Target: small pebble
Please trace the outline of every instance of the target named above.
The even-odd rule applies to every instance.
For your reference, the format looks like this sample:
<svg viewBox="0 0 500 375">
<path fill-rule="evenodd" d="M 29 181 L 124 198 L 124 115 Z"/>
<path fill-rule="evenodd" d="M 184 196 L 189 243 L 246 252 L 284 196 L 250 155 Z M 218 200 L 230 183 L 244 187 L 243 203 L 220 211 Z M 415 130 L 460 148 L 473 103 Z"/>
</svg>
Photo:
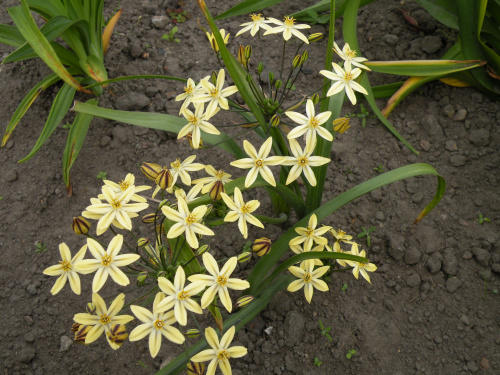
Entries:
<svg viewBox="0 0 500 375">
<path fill-rule="evenodd" d="M 458 149 L 458 147 L 455 141 L 451 140 L 448 140 L 445 145 L 446 150 L 451 151 L 457 151 Z"/>
<path fill-rule="evenodd" d="M 453 105 L 449 104 L 443 108 L 443 112 L 447 117 L 452 118 L 455 113 L 455 110 Z"/>
<path fill-rule="evenodd" d="M 60 341 L 60 350 L 58 351 L 63 352 L 69 350 L 73 343 L 73 340 L 66 336 L 61 336 Z"/>
<path fill-rule="evenodd" d="M 449 293 L 453 293 L 454 292 L 460 287 L 462 283 L 459 279 L 455 277 L 452 277 L 448 279 L 446 283 L 446 288 Z"/>
<path fill-rule="evenodd" d="M 9 170 L 5 172 L 4 176 L 6 181 L 9 182 L 13 182 L 17 180 L 18 179 L 18 175 L 16 171 L 12 170 Z"/>
<path fill-rule="evenodd" d="M 453 118 L 454 121 L 464 121 L 466 117 L 467 113 L 468 112 L 464 109 L 459 109 L 456 113 Z"/>
<path fill-rule="evenodd" d="M 420 143 L 420 145 L 424 151 L 428 151 L 429 150 L 431 145 L 429 141 L 425 140 L 421 140 Z"/>
</svg>

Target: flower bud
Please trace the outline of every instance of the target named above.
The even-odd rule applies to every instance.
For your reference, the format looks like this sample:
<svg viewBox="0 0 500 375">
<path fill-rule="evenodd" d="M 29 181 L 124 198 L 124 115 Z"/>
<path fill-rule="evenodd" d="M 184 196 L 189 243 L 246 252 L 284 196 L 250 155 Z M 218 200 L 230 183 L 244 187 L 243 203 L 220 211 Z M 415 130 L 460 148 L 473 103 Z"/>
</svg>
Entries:
<svg viewBox="0 0 500 375">
<path fill-rule="evenodd" d="M 323 38 L 323 34 L 321 33 L 314 33 L 310 35 L 309 34 L 308 41 L 311 43 L 317 42 Z"/>
<path fill-rule="evenodd" d="M 196 253 L 197 256 L 201 255 L 206 252 L 210 249 L 210 246 L 207 244 L 200 246 Z"/>
<path fill-rule="evenodd" d="M 249 61 L 251 57 L 252 53 L 252 46 L 250 45 L 246 45 L 244 51 L 244 55 L 247 61 Z"/>
<path fill-rule="evenodd" d="M 200 331 L 197 329 L 190 329 L 186 331 L 185 336 L 186 336 L 190 338 L 196 338 L 200 336 Z"/>
<path fill-rule="evenodd" d="M 247 65 L 245 63 L 246 60 L 244 54 L 244 46 L 242 45 L 240 45 L 238 51 L 238 60 L 241 65 L 243 66 Z"/>
<path fill-rule="evenodd" d="M 163 270 L 162 270 L 158 272 L 157 275 L 158 279 L 160 277 L 166 277 L 167 273 Z"/>
<path fill-rule="evenodd" d="M 254 297 L 250 295 L 245 295 L 247 296 L 243 296 L 238 299 L 234 306 L 236 308 L 240 308 L 247 305 L 253 301 L 254 299 Z"/>
<path fill-rule="evenodd" d="M 281 80 L 277 80 L 275 83 L 275 88 L 278 89 L 282 86 L 282 82 Z"/>
<path fill-rule="evenodd" d="M 168 199 L 164 199 L 164 200 L 160 202 L 159 207 L 160 210 L 163 206 L 168 205 L 170 204 L 168 203 L 170 203 Z"/>
<path fill-rule="evenodd" d="M 212 212 L 213 208 L 214 208 L 212 204 L 208 204 L 210 205 L 207 205 L 207 210 L 204 216 L 206 217 L 207 216 Z"/>
<path fill-rule="evenodd" d="M 144 272 L 140 272 L 137 277 L 137 284 L 142 286 L 148 277 L 148 272 L 146 271 L 142 271 Z"/>
<path fill-rule="evenodd" d="M 158 175 L 162 169 L 160 165 L 152 163 L 147 163 L 143 162 L 140 167 L 140 170 L 144 173 L 147 178 L 153 181 L 155 181 Z"/>
<path fill-rule="evenodd" d="M 262 72 L 264 67 L 264 66 L 262 62 L 259 62 L 257 70 L 258 70 L 258 71 L 259 77 Z"/>
<path fill-rule="evenodd" d="M 96 313 L 96 307 L 93 303 L 89 302 L 86 306 L 86 310 L 88 314 L 92 315 Z"/>
<path fill-rule="evenodd" d="M 218 84 L 217 83 L 218 72 L 214 71 L 213 71 L 211 75 L 211 80 L 213 84 L 214 85 Z"/>
<path fill-rule="evenodd" d="M 301 64 L 302 56 L 300 55 L 296 55 L 293 60 L 292 65 L 292 66 L 294 69 L 300 66 Z"/>
<path fill-rule="evenodd" d="M 320 97 L 318 93 L 316 93 L 312 95 L 311 99 L 314 105 L 318 104 L 318 103 L 320 99 Z"/>
<path fill-rule="evenodd" d="M 73 231 L 78 235 L 85 234 L 87 234 L 90 228 L 90 224 L 84 217 L 78 216 L 80 217 L 75 217 L 73 218 L 72 227 Z"/>
<path fill-rule="evenodd" d="M 186 137 L 189 143 L 191 148 L 196 149 L 204 148 L 203 147 L 203 141 L 200 137 L 199 143 L 199 147 L 197 148 L 194 146 L 192 138 L 192 134 L 191 132 L 187 134 Z"/>
<path fill-rule="evenodd" d="M 305 64 L 305 63 L 308 59 L 308 51 L 306 50 L 302 53 L 301 60 L 301 65 Z"/>
<path fill-rule="evenodd" d="M 271 85 L 274 81 L 274 79 L 275 77 L 273 72 L 269 72 L 269 81 Z"/>
<path fill-rule="evenodd" d="M 280 117 L 279 115 L 275 115 L 271 118 L 270 123 L 270 125 L 273 127 L 277 127 L 280 123 Z"/>
<path fill-rule="evenodd" d="M 117 349 L 121 346 L 128 337 L 129 335 L 124 324 L 113 324 L 110 330 L 106 332 L 107 337 L 108 341 L 112 348 L 116 350 Z"/>
<path fill-rule="evenodd" d="M 88 333 L 94 326 L 88 325 L 82 325 L 80 324 L 75 332 L 74 341 L 81 344 L 85 344 L 85 340 Z"/>
<path fill-rule="evenodd" d="M 255 240 L 252 246 L 252 251 L 258 255 L 260 257 L 265 255 L 269 253 L 271 249 L 271 243 L 272 243 L 270 239 L 264 237 Z"/>
<path fill-rule="evenodd" d="M 187 366 L 187 374 L 190 375 L 205 375 L 205 369 L 206 367 L 204 363 L 202 363 L 194 362 L 190 361 Z"/>
<path fill-rule="evenodd" d="M 249 261 L 251 259 L 252 255 L 252 253 L 250 252 L 244 252 L 238 256 L 237 259 L 239 263 L 243 263 Z"/>
<path fill-rule="evenodd" d="M 348 130 L 350 127 L 349 123 L 350 119 L 348 118 L 342 117 L 344 118 L 340 118 L 333 121 L 333 130 L 341 134 Z"/>
<path fill-rule="evenodd" d="M 215 182 L 209 191 L 209 195 L 213 201 L 216 201 L 221 199 L 222 198 L 221 193 L 225 192 L 224 186 L 222 181 L 219 180 Z"/>
<path fill-rule="evenodd" d="M 171 187 L 173 180 L 172 174 L 171 174 L 169 170 L 165 168 L 161 170 L 156 179 L 155 182 L 162 190 L 166 190 L 166 189 Z"/>
<path fill-rule="evenodd" d="M 147 246 L 150 242 L 151 241 L 147 238 L 141 238 L 137 241 L 137 245 L 140 247 L 144 247 Z"/>
<path fill-rule="evenodd" d="M 154 223 L 156 214 L 155 216 L 154 212 L 149 214 L 147 214 L 142 217 L 142 222 L 147 224 L 148 223 Z"/>
</svg>

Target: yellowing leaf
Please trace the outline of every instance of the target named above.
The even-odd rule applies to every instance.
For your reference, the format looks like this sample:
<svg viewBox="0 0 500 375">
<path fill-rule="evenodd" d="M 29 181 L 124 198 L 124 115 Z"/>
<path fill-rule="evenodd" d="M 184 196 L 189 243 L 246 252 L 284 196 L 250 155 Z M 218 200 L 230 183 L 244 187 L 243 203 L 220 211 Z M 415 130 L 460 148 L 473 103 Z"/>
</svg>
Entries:
<svg viewBox="0 0 500 375">
<path fill-rule="evenodd" d="M 470 84 L 466 82 L 456 78 L 444 78 L 440 79 L 440 81 L 448 85 L 455 87 L 467 87 L 471 86 Z"/>
<path fill-rule="evenodd" d="M 104 54 L 106 53 L 109 47 L 111 37 L 115 26 L 123 11 L 123 8 L 116 13 L 114 15 L 109 21 L 108 24 L 105 29 L 103 35 L 103 50 Z"/>
</svg>

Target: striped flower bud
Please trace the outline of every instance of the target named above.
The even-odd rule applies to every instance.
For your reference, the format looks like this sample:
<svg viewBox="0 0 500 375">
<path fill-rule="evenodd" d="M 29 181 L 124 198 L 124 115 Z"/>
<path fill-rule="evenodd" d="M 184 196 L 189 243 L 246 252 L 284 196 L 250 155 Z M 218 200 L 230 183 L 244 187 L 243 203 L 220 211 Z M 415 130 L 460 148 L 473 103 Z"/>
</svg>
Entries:
<svg viewBox="0 0 500 375">
<path fill-rule="evenodd" d="M 348 130 L 350 128 L 349 121 L 350 123 L 350 119 L 348 118 L 342 117 L 344 118 L 340 118 L 333 121 L 333 130 L 341 134 Z"/>
<path fill-rule="evenodd" d="M 142 271 L 144 272 L 140 272 L 137 277 L 137 284 L 142 286 L 148 277 L 148 272 L 146 271 Z"/>
<path fill-rule="evenodd" d="M 309 55 L 307 50 L 306 50 L 302 53 L 301 60 L 301 65 L 305 64 L 305 63 L 308 59 Z"/>
<path fill-rule="evenodd" d="M 243 263 L 249 261 L 251 259 L 252 255 L 252 253 L 250 252 L 244 252 L 238 256 L 237 259 L 239 263 Z"/>
<path fill-rule="evenodd" d="M 167 273 L 163 270 L 162 270 L 158 272 L 157 275 L 158 279 L 160 277 L 166 277 Z"/>
<path fill-rule="evenodd" d="M 149 180 L 155 181 L 162 168 L 160 165 L 152 163 L 147 163 L 143 162 L 140 167 L 140 169 Z"/>
<path fill-rule="evenodd" d="M 279 115 L 275 115 L 271 118 L 270 123 L 270 125 L 273 127 L 277 127 L 280 123 L 280 117 Z"/>
<path fill-rule="evenodd" d="M 198 149 L 203 148 L 203 141 L 200 137 L 199 146 L 198 148 L 197 148 L 194 146 L 192 138 L 192 134 L 191 132 L 187 134 L 186 137 L 189 143 L 191 148 L 196 149 Z"/>
<path fill-rule="evenodd" d="M 205 375 L 205 371 L 206 367 L 204 363 L 202 363 L 194 362 L 190 361 L 187 366 L 187 374 L 190 375 Z"/>
<path fill-rule="evenodd" d="M 196 338 L 200 336 L 200 331 L 197 329 L 190 329 L 186 331 L 185 336 L 186 336 L 190 338 Z"/>
<path fill-rule="evenodd" d="M 217 84 L 218 73 L 217 71 L 213 71 L 211 75 L 211 80 L 214 86 L 215 85 Z"/>
<path fill-rule="evenodd" d="M 309 34 L 308 41 L 311 43 L 317 42 L 323 38 L 323 33 L 314 33 L 310 35 Z"/>
<path fill-rule="evenodd" d="M 171 187 L 173 180 L 173 179 L 172 175 L 168 169 L 162 169 L 162 170 L 158 175 L 155 181 L 155 182 L 162 190 L 166 190 L 166 189 Z"/>
<path fill-rule="evenodd" d="M 156 214 L 155 216 L 154 212 L 149 214 L 147 214 L 142 217 L 142 222 L 147 224 L 148 223 L 154 223 Z"/>
<path fill-rule="evenodd" d="M 301 55 L 296 55 L 293 60 L 292 65 L 292 66 L 294 69 L 300 66 L 301 65 L 302 57 Z"/>
<path fill-rule="evenodd" d="M 250 295 L 245 295 L 247 296 L 243 296 L 238 299 L 234 306 L 236 308 L 240 308 L 247 305 L 253 301 L 254 299 L 254 297 Z"/>
<path fill-rule="evenodd" d="M 144 247 L 147 246 L 150 242 L 151 241 L 147 238 L 141 238 L 137 241 L 137 245 L 140 247 Z"/>
<path fill-rule="evenodd" d="M 201 255 L 206 252 L 210 249 L 210 246 L 207 244 L 200 246 L 196 253 L 197 256 Z"/>
<path fill-rule="evenodd" d="M 238 51 L 238 60 L 240 64 L 246 68 L 246 60 L 244 52 L 244 46 L 242 45 L 240 45 Z"/>
<path fill-rule="evenodd" d="M 96 307 L 93 303 L 89 302 L 86 306 L 86 310 L 88 314 L 92 315 L 96 313 Z"/>
<path fill-rule="evenodd" d="M 244 51 L 244 55 L 247 61 L 249 61 L 251 57 L 252 53 L 252 46 L 250 45 L 246 45 Z"/>
<path fill-rule="evenodd" d="M 271 249 L 271 243 L 272 243 L 270 239 L 264 237 L 255 240 L 252 246 L 252 251 L 258 255 L 260 257 L 265 255 L 269 253 Z"/>
<path fill-rule="evenodd" d="M 74 341 L 81 344 L 85 344 L 85 340 L 88 333 L 94 326 L 90 325 L 82 325 L 80 324 L 78 328 L 75 332 L 75 334 Z"/>
<path fill-rule="evenodd" d="M 316 93 L 312 95 L 311 99 L 314 105 L 318 104 L 318 103 L 320 99 L 320 97 L 318 93 Z"/>
<path fill-rule="evenodd" d="M 72 227 L 73 231 L 78 235 L 87 234 L 89 231 L 90 227 L 90 223 L 83 217 L 79 216 L 80 217 L 75 217 L 73 218 Z"/>
<path fill-rule="evenodd" d="M 111 345 L 114 350 L 118 349 L 124 342 L 128 337 L 129 335 L 124 324 L 114 324 L 109 331 L 106 332 L 107 337 L 109 344 L 113 343 L 115 345 Z"/>
<path fill-rule="evenodd" d="M 222 198 L 221 193 L 225 192 L 224 185 L 222 181 L 219 180 L 215 182 L 209 191 L 209 194 L 212 200 L 215 201 L 219 200 Z"/>
</svg>

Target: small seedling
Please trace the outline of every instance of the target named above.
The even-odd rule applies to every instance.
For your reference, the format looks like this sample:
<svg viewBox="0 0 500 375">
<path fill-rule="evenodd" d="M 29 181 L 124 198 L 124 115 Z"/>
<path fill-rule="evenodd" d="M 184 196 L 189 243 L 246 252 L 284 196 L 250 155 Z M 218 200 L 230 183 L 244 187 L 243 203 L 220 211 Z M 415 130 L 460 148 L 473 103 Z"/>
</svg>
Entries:
<svg viewBox="0 0 500 375">
<path fill-rule="evenodd" d="M 178 29 L 177 25 L 176 27 L 175 25 L 170 31 L 168 34 L 163 34 L 161 38 L 170 42 L 175 41 L 173 42 L 180 43 L 180 39 L 175 38 L 175 34 L 177 33 Z"/>
<path fill-rule="evenodd" d="M 104 181 L 107 177 L 107 172 L 105 172 L 101 171 L 97 176 L 97 178 L 102 179 Z"/>
<path fill-rule="evenodd" d="M 0 196 L 0 200 L 3 200 L 3 196 Z"/>
<path fill-rule="evenodd" d="M 188 13 L 184 10 L 180 8 L 178 9 L 173 10 L 171 9 L 167 9 L 166 11 L 167 15 L 171 18 L 173 23 L 175 24 L 182 23 L 186 22 L 186 21 L 189 17 Z"/>
<path fill-rule="evenodd" d="M 352 359 L 351 358 L 355 353 L 356 355 L 356 350 L 352 349 L 353 350 L 348 350 L 350 351 L 346 354 L 346 358 L 348 359 Z"/>
<path fill-rule="evenodd" d="M 148 43 L 146 44 L 145 44 L 144 48 L 147 49 L 152 48 L 152 45 Z"/>
<path fill-rule="evenodd" d="M 324 362 L 320 361 L 318 357 L 315 357 L 314 360 L 314 365 L 318 367 L 320 367 L 323 363 Z"/>
<path fill-rule="evenodd" d="M 478 219 L 479 224 L 481 225 L 485 222 L 491 223 L 491 220 L 485 217 L 481 214 L 479 214 Z"/>
<path fill-rule="evenodd" d="M 333 342 L 333 340 L 331 336 L 329 335 L 329 331 L 333 328 L 331 327 L 325 327 L 320 319 L 318 320 L 321 331 L 321 334 L 326 337 L 329 341 Z"/>
<path fill-rule="evenodd" d="M 383 173 L 384 171 L 383 166 L 381 163 L 379 166 L 374 168 L 374 170 L 378 173 Z"/>
<path fill-rule="evenodd" d="M 35 253 L 43 253 L 47 251 L 47 249 L 45 243 L 37 242 L 35 245 Z"/>
<path fill-rule="evenodd" d="M 371 241 L 370 236 L 369 234 L 375 230 L 375 227 L 372 227 L 367 230 L 365 227 L 362 227 L 363 231 L 362 232 L 358 234 L 358 238 L 366 237 L 367 246 L 370 247 L 371 245 Z"/>
<path fill-rule="evenodd" d="M 362 103 L 360 103 L 361 113 L 358 114 L 354 113 L 350 113 L 345 116 L 346 117 L 350 118 L 355 117 L 361 118 L 362 120 L 362 127 L 364 128 L 366 125 L 366 118 L 369 117 L 370 113 L 364 106 Z"/>
<path fill-rule="evenodd" d="M 72 125 L 71 123 L 67 122 L 61 126 L 63 127 L 61 128 L 66 129 L 70 129 Z"/>
<path fill-rule="evenodd" d="M 341 289 L 341 291 L 346 291 L 346 290 L 348 286 L 348 284 L 346 283 L 344 283 Z"/>
<path fill-rule="evenodd" d="M 252 250 L 252 246 L 253 242 L 251 241 L 247 241 L 243 247 L 243 252 L 251 252 Z"/>
</svg>

